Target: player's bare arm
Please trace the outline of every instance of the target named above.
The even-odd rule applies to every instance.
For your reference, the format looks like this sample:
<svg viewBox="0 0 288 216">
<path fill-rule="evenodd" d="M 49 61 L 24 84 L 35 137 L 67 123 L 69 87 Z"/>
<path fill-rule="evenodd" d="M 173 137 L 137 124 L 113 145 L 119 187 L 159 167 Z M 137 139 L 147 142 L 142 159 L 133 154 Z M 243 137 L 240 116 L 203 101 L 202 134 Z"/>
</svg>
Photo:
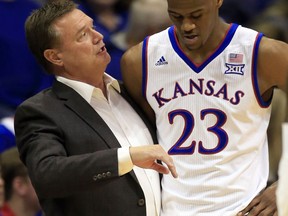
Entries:
<svg viewBox="0 0 288 216">
<path fill-rule="evenodd" d="M 277 40 L 266 38 L 264 37 L 261 42 L 259 51 L 258 68 L 258 82 L 262 97 L 266 100 L 270 99 L 274 87 L 280 88 L 284 90 L 287 95 L 288 91 L 287 85 L 288 71 L 288 44 Z M 250 202 L 250 204 L 240 213 L 237 215 L 245 215 L 248 213 L 249 216 L 265 215 L 270 215 L 277 216 L 276 195 L 277 181 L 264 190 Z"/>
<path fill-rule="evenodd" d="M 153 111 L 143 96 L 142 91 L 142 43 L 141 43 L 137 45 L 128 50 L 123 56 L 121 60 L 121 70 L 124 83 L 125 86 L 129 93 L 137 104 L 140 106 L 147 115 L 150 121 L 154 124 L 155 124 L 155 116 Z"/>
<path fill-rule="evenodd" d="M 286 82 L 288 75 L 288 44 L 284 42 L 264 37 L 263 38 L 260 44 L 258 62 L 258 78 L 259 86 L 262 96 L 268 91 L 266 90 L 270 90 L 274 87 L 277 87 L 282 89 L 282 90 L 286 91 Z"/>
</svg>

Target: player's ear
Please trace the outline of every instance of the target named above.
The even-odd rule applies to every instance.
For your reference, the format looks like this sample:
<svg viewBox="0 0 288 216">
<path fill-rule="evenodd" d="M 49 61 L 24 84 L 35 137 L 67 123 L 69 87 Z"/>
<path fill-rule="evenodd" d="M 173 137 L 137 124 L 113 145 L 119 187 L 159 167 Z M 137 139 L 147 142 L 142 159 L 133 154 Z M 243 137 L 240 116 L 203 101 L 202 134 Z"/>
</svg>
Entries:
<svg viewBox="0 0 288 216">
<path fill-rule="evenodd" d="M 63 66 L 63 62 L 61 58 L 61 56 L 57 50 L 55 49 L 46 49 L 44 52 L 44 56 L 47 60 L 53 64 L 60 66 Z"/>
</svg>

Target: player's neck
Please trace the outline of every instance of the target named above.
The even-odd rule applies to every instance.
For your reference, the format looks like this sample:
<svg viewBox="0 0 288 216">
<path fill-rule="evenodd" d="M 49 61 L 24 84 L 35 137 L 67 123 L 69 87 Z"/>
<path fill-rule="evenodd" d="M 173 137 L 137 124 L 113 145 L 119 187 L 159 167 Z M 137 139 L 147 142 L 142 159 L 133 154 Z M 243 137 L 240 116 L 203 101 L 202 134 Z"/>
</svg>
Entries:
<svg viewBox="0 0 288 216">
<path fill-rule="evenodd" d="M 191 50 L 185 50 L 185 52 L 189 57 L 195 64 L 200 64 L 202 63 L 214 53 L 222 43 L 225 38 L 226 35 L 230 28 L 230 25 L 221 21 L 220 21 L 218 25 L 214 29 L 211 34 L 208 38 L 199 49 Z"/>
</svg>

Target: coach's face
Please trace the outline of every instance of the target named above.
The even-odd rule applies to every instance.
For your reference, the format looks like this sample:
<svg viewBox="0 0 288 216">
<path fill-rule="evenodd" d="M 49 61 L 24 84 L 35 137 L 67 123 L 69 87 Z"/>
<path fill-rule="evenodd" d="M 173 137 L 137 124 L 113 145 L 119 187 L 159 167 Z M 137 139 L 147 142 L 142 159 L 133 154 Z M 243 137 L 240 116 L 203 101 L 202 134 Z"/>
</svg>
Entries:
<svg viewBox="0 0 288 216">
<path fill-rule="evenodd" d="M 222 4 L 223 0 L 168 0 L 168 12 L 171 20 L 174 24 L 176 26 L 178 39 L 182 48 L 186 50 L 196 50 L 202 48 L 204 46 L 215 30 L 216 26 L 216 22 L 219 20 L 219 9 Z"/>
<path fill-rule="evenodd" d="M 52 49 L 54 54 L 53 58 L 51 62 L 57 66 L 60 74 L 57 74 L 71 79 L 80 81 L 96 86 L 97 82 L 101 82 L 105 70 L 111 59 L 106 50 L 102 35 L 93 28 L 93 20 L 81 11 L 76 9 L 62 17 L 55 22 L 54 27 L 60 39 L 60 43 L 56 48 Z"/>
</svg>

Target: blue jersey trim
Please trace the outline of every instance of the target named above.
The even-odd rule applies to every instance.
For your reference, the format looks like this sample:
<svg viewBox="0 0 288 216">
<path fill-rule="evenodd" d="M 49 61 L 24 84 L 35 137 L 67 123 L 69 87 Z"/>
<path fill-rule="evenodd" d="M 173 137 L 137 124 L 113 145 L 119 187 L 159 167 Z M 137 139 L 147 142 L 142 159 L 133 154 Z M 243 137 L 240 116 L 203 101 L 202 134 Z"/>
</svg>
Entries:
<svg viewBox="0 0 288 216">
<path fill-rule="evenodd" d="M 259 51 L 260 42 L 262 38 L 264 35 L 261 33 L 260 32 L 257 36 L 256 41 L 254 47 L 253 54 L 252 69 L 252 73 L 253 79 L 252 77 L 254 89 L 259 105 L 265 108 L 269 107 L 271 103 L 272 99 L 272 97 L 267 101 L 268 102 L 264 101 L 261 95 L 258 82 L 257 71 L 257 63 Z"/>
<path fill-rule="evenodd" d="M 149 37 L 147 37 L 143 40 L 142 55 L 142 94 L 145 99 L 147 99 L 146 95 L 147 83 L 147 49 L 148 41 Z"/>
<path fill-rule="evenodd" d="M 197 73 L 199 73 L 216 57 L 221 53 L 222 53 L 224 49 L 228 46 L 232 39 L 239 25 L 237 24 L 231 24 L 231 26 L 225 38 L 222 43 L 215 52 L 200 65 L 198 66 L 191 61 L 191 60 L 184 52 L 178 44 L 176 36 L 176 33 L 175 26 L 170 27 L 169 31 L 169 35 L 170 41 L 174 50 L 179 56 L 182 60 L 183 59 L 186 64 Z"/>
</svg>

